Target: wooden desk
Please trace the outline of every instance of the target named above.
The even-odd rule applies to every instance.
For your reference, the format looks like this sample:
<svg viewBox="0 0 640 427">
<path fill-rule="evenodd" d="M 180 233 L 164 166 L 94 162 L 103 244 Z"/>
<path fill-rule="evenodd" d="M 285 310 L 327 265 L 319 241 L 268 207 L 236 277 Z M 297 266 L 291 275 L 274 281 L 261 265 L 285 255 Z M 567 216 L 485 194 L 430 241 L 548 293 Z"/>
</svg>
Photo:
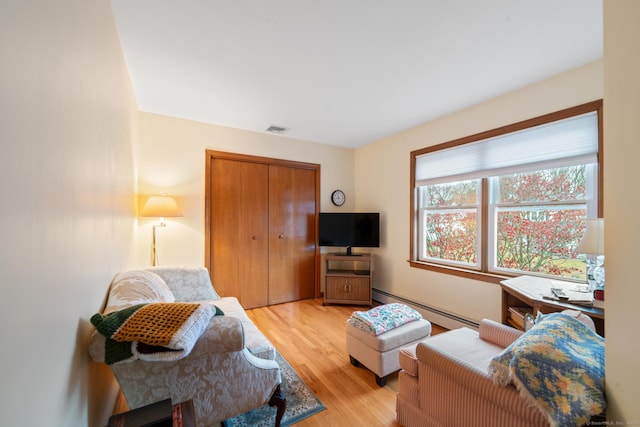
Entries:
<svg viewBox="0 0 640 427">
<path fill-rule="evenodd" d="M 502 292 L 502 323 L 521 329 L 520 325 L 515 324 L 510 317 L 509 307 L 521 307 L 530 308 L 535 319 L 538 312 L 545 313 L 558 312 L 566 309 L 577 310 L 587 315 L 593 319 L 597 332 L 604 337 L 604 306 L 602 301 L 594 300 L 594 306 L 586 306 L 568 303 L 544 298 L 546 296 L 551 294 L 552 281 L 549 279 L 531 276 L 522 276 L 506 280 L 501 282 Z M 568 289 L 576 285 L 570 282 L 564 282 L 556 280 L 552 282 L 565 284 Z"/>
</svg>

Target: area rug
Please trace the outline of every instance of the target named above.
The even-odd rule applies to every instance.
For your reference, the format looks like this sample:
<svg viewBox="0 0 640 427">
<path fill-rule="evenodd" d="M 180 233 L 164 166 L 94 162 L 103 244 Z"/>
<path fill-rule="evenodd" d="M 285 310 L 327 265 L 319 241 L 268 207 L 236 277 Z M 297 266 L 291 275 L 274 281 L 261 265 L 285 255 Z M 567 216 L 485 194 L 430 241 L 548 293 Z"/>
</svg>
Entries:
<svg viewBox="0 0 640 427">
<path fill-rule="evenodd" d="M 292 425 L 325 409 L 324 405 L 304 382 L 284 358 L 277 351 L 275 358 L 281 369 L 282 384 L 281 387 L 286 398 L 287 404 L 286 410 L 282 420 L 281 426 L 284 427 Z M 275 420 L 276 408 L 265 405 L 262 407 L 248 412 L 224 421 L 223 426 L 228 427 L 273 427 Z"/>
</svg>

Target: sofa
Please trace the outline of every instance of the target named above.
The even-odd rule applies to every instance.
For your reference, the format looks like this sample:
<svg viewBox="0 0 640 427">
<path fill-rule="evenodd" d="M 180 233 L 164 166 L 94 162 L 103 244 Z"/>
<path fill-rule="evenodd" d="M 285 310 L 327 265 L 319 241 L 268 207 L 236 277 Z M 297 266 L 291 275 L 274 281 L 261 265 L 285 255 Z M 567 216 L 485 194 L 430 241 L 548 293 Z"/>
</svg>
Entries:
<svg viewBox="0 0 640 427">
<path fill-rule="evenodd" d="M 96 328 L 90 339 L 89 352 L 94 361 L 109 364 L 131 409 L 169 398 L 175 403 L 193 399 L 198 427 L 216 426 L 224 420 L 267 404 L 277 407 L 275 425 L 279 425 L 287 403 L 280 390 L 281 372 L 275 359 L 275 348 L 250 320 L 236 298 L 218 296 L 211 282 L 208 269 L 200 267 L 152 267 L 146 269 L 121 272 L 113 278 L 104 308 L 90 319 Z M 157 341 L 164 330 L 169 330 L 169 338 Z"/>
<path fill-rule="evenodd" d="M 464 327 L 435 335 L 415 345 L 402 349 L 399 356 L 400 366 L 396 407 L 398 422 L 406 427 L 445 426 L 507 427 L 518 426 L 581 425 L 595 419 L 604 409 L 604 339 L 596 334 L 591 319 L 575 311 L 541 316 L 527 333 L 487 319 L 481 320 L 478 331 Z M 569 398 L 536 394 L 541 385 L 566 392 Z M 565 358 L 565 344 L 556 342 L 556 336 L 567 335 L 568 351 L 577 353 Z M 550 366 L 547 359 L 562 360 L 560 370 Z M 580 375 L 574 375 L 576 383 L 566 380 L 578 370 Z M 587 375 L 583 371 L 583 366 L 594 366 Z M 559 374 L 567 369 L 573 370 L 566 377 Z M 558 409 L 555 405 L 556 401 L 565 404 Z M 553 379 L 543 378 L 543 374 L 553 375 Z M 572 413 L 575 409 L 586 412 Z"/>
</svg>

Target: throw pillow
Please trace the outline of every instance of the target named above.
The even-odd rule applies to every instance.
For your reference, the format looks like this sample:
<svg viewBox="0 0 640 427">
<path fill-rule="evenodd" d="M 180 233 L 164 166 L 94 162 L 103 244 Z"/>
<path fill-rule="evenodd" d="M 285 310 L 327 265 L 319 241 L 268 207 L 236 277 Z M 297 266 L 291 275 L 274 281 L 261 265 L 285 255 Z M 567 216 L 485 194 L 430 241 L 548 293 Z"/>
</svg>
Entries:
<svg viewBox="0 0 640 427">
<path fill-rule="evenodd" d="M 107 314 L 134 305 L 147 303 L 166 302 L 174 302 L 175 298 L 164 280 L 159 276 L 153 272 L 142 270 L 134 270 L 120 273 L 115 276 L 112 282 L 109 294 L 107 305 L 103 313 Z"/>
</svg>

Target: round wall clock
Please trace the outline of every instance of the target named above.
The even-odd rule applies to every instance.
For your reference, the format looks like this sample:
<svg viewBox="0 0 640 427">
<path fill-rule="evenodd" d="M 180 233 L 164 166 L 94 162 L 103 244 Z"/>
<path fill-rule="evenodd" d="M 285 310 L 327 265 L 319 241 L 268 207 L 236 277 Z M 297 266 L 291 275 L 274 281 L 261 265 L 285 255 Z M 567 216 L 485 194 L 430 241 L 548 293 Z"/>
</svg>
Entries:
<svg viewBox="0 0 640 427">
<path fill-rule="evenodd" d="M 343 191 L 339 190 L 335 190 L 331 195 L 331 200 L 334 205 L 339 206 L 343 205 L 345 202 L 345 195 Z"/>
</svg>

